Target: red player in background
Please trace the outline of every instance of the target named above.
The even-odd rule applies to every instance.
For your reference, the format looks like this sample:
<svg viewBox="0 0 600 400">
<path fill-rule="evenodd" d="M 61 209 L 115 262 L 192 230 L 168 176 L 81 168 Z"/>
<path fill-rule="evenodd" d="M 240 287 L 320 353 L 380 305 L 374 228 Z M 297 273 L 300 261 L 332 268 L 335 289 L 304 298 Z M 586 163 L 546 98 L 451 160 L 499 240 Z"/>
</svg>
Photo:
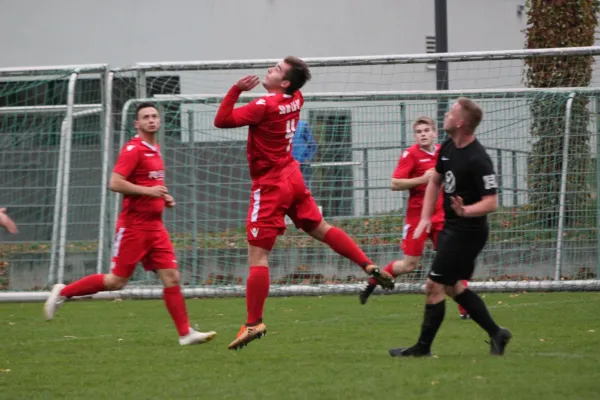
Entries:
<svg viewBox="0 0 600 400">
<path fill-rule="evenodd" d="M 44 306 L 46 319 L 51 320 L 60 306 L 71 297 L 91 295 L 101 291 L 118 290 L 124 287 L 133 274 L 138 262 L 142 262 L 144 269 L 156 272 L 164 284 L 163 297 L 167 309 L 176 326 L 179 336 L 179 344 L 184 345 L 204 343 L 214 338 L 217 334 L 213 331 L 205 333 L 196 331 L 190 327 L 184 298 L 180 286 L 180 278 L 175 253 L 168 233 L 164 226 L 162 217 L 164 208 L 171 208 L 175 206 L 175 202 L 165 186 L 164 164 L 156 138 L 160 125 L 160 116 L 155 106 L 150 103 L 143 103 L 137 106 L 135 124 L 138 134 L 124 146 L 114 168 L 110 181 L 110 190 L 123 194 L 123 207 L 118 219 L 113 248 L 113 255 L 110 273 L 90 275 L 68 285 L 55 284 Z"/>
<path fill-rule="evenodd" d="M 426 187 L 434 171 L 439 151 L 440 145 L 435 143 L 438 136 L 434 121 L 427 117 L 418 117 L 413 125 L 415 144 L 404 151 L 399 160 L 391 181 L 391 189 L 394 191 L 409 190 L 409 195 L 402 238 L 402 248 L 404 256 L 403 260 L 394 260 L 383 269 L 394 277 L 412 272 L 419 266 L 427 238 L 432 241 L 434 248 L 437 248 L 437 238 L 444 224 L 443 196 L 439 196 L 435 206 L 430 233 L 425 232 L 418 238 L 413 237 L 414 232 L 420 221 Z M 360 301 L 364 305 L 376 287 L 376 283 L 371 278 L 360 294 Z M 458 305 L 461 316 L 467 318 L 466 312 Z M 466 288 L 467 282 L 463 281 Z"/>
<path fill-rule="evenodd" d="M 327 244 L 336 252 L 357 264 L 379 284 L 385 288 L 393 288 L 392 277 L 379 269 L 344 231 L 330 225 L 324 221 L 310 192 L 306 187 L 297 161 L 293 159 L 291 150 L 296 127 L 304 101 L 300 89 L 311 77 L 309 69 L 305 62 L 290 55 L 269 69 L 262 83 L 268 94 L 255 100 L 244 106 L 234 109 L 234 105 L 242 92 L 251 90 L 261 82 L 257 76 L 248 76 L 241 79 L 229 90 L 218 110 L 214 123 L 217 128 L 229 128 L 249 126 L 247 152 L 250 174 L 253 182 L 247 219 L 247 238 L 249 245 L 249 260 L 250 270 L 246 286 L 247 319 L 234 341 L 229 345 L 229 349 L 237 349 L 266 334 L 266 327 L 262 320 L 264 304 L 269 292 L 270 278 L 268 258 L 278 236 L 283 234 L 286 228 L 284 218 L 287 214 L 297 227 L 314 238 Z"/>
</svg>

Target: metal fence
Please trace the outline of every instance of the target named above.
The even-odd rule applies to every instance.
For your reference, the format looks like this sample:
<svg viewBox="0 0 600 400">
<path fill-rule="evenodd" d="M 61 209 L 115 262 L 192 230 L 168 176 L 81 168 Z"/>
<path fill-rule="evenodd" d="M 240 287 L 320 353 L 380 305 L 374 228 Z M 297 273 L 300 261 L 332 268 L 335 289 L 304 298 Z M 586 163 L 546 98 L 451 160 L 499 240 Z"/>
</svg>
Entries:
<svg viewBox="0 0 600 400">
<path fill-rule="evenodd" d="M 0 81 L 13 82 L 0 89 L 0 99 L 21 95 L 22 102 L 0 103 L 2 117 L 0 165 L 7 178 L 0 192 L 0 198 L 19 222 L 21 234 L 13 238 L 2 233 L 0 289 L 29 291 L 47 288 L 50 283 L 74 280 L 90 272 L 108 272 L 112 233 L 121 201 L 107 190 L 106 183 L 118 149 L 133 135 L 132 116 L 133 105 L 146 99 L 158 104 L 164 121 L 160 135 L 167 171 L 167 183 L 179 206 L 165 217 L 175 244 L 185 284 L 197 295 L 240 293 L 246 273 L 244 225 L 250 185 L 245 156 L 245 130 L 216 130 L 211 124 L 229 77 L 272 65 L 276 60 L 176 63 L 139 64 L 127 69 L 109 71 L 107 66 L 57 67 L 34 70 L 0 70 Z M 435 116 L 454 99 L 462 94 L 480 101 L 486 114 L 478 136 L 487 148 L 499 176 L 501 209 L 491 218 L 492 237 L 481 258 L 477 281 L 488 290 L 597 288 L 599 238 L 596 230 L 600 214 L 595 196 L 598 178 L 596 113 L 599 89 L 562 87 L 541 89 L 491 87 L 488 79 L 482 88 L 468 86 L 466 80 L 456 85 L 466 88 L 442 92 L 426 90 L 405 90 L 401 79 L 411 70 L 440 59 L 461 66 L 461 72 L 502 61 L 503 68 L 527 57 L 598 56 L 600 48 L 522 51 L 311 59 L 307 60 L 322 82 L 315 86 L 321 92 L 307 92 L 302 117 L 320 138 L 318 158 L 303 163 L 316 199 L 327 219 L 347 230 L 379 264 L 401 256 L 399 246 L 406 195 L 389 191 L 390 176 L 402 151 L 412 143 L 412 121 L 419 115 Z M 272 274 L 281 293 L 322 293 L 355 290 L 354 282 L 362 276 L 354 267 L 318 243 L 311 242 L 291 227 L 274 252 Z M 559 127 L 562 155 L 555 155 L 559 167 L 548 173 L 549 182 L 559 176 L 560 188 L 552 190 L 555 201 L 533 209 L 530 200 L 531 162 L 536 156 L 531 130 L 540 117 L 532 115 L 532 105 L 547 102 L 546 122 Z M 378 78 L 392 76 L 390 90 L 366 91 L 331 91 L 340 88 L 341 72 L 352 90 Z M 149 297 L 161 292 L 150 288 L 155 278 L 140 271 L 131 282 L 138 292 Z M 568 183 L 584 176 L 590 196 L 584 203 Z M 420 290 L 423 273 L 407 277 L 398 290 Z M 570 115 L 574 97 L 585 98 L 587 114 Z M 586 151 L 568 149 L 572 137 L 585 136 Z M 569 160 L 587 158 L 584 170 L 570 171 Z M 37 92 L 51 93 L 56 99 L 36 104 Z M 65 96 L 48 82 L 66 81 Z M 586 118 L 584 131 L 570 120 Z M 556 224 L 537 223 L 552 214 Z M 423 263 L 425 267 L 433 254 L 429 250 Z M 205 88 L 224 88 L 216 95 Z M 243 96 L 242 103 L 255 96 Z"/>
</svg>

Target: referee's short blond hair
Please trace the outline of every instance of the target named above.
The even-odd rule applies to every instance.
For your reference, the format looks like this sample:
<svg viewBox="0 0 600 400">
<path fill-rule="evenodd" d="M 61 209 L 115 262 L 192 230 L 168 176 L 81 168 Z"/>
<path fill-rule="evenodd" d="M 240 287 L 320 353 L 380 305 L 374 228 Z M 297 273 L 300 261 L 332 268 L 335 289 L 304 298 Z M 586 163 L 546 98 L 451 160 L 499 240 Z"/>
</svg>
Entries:
<svg viewBox="0 0 600 400">
<path fill-rule="evenodd" d="M 481 107 L 474 101 L 466 97 L 461 97 L 457 99 L 457 103 L 461 106 L 461 111 L 465 125 L 465 126 L 469 131 L 474 132 L 479 125 L 483 117 L 483 111 Z"/>
</svg>

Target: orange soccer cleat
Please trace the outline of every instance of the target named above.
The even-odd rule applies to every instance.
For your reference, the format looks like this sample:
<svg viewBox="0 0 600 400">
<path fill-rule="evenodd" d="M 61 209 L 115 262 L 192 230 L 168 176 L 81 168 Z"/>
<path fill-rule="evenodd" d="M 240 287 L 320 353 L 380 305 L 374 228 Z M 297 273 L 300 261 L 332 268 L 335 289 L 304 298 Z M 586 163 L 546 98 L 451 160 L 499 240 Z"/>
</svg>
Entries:
<svg viewBox="0 0 600 400">
<path fill-rule="evenodd" d="M 259 339 L 266 335 L 267 331 L 266 326 L 263 322 L 253 326 L 247 326 L 243 325 L 237 335 L 235 340 L 230 344 L 229 343 L 228 349 L 233 350 L 237 350 L 242 348 L 248 345 L 252 340 Z"/>
</svg>

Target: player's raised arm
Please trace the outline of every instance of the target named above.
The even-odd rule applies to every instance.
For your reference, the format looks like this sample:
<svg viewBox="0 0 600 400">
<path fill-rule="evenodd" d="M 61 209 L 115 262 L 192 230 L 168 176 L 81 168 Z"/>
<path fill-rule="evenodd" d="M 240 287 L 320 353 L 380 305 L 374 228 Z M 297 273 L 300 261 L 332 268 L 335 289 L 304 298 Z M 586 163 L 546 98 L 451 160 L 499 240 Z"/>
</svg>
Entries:
<svg viewBox="0 0 600 400">
<path fill-rule="evenodd" d="M 242 92 L 251 90 L 260 83 L 260 79 L 256 76 L 246 76 L 238 81 L 228 92 L 222 102 L 215 117 L 214 125 L 218 128 L 232 128 L 258 124 L 262 119 L 265 113 L 266 103 L 264 99 L 255 100 L 246 105 L 234 109 L 234 106 Z"/>
</svg>

